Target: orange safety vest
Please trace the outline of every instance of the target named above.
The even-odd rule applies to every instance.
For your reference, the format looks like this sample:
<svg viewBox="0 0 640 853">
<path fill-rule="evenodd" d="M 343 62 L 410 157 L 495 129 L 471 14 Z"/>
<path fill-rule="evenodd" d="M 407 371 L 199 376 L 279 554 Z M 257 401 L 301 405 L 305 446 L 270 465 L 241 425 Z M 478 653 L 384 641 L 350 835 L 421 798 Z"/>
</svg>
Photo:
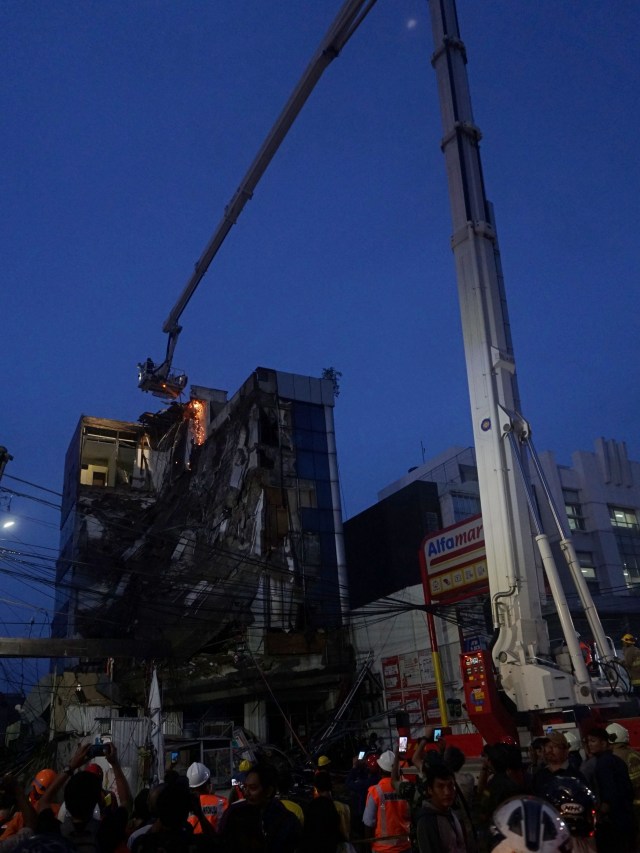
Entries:
<svg viewBox="0 0 640 853">
<path fill-rule="evenodd" d="M 224 797 L 213 794 L 200 794 L 200 801 L 204 815 L 209 823 L 216 829 L 219 820 L 228 806 L 228 800 Z M 198 818 L 194 815 L 190 815 L 188 819 L 189 824 L 194 827 L 194 834 L 201 834 L 202 830 Z"/>
<path fill-rule="evenodd" d="M 395 791 L 390 777 L 383 777 L 378 784 L 369 788 L 368 795 L 372 797 L 376 804 L 376 824 L 372 849 L 381 853 L 400 853 L 411 849 L 411 844 L 408 838 L 410 830 L 410 810 L 408 802 Z M 402 834 L 405 838 L 392 839 L 384 841 L 379 841 L 375 839 Z"/>
</svg>

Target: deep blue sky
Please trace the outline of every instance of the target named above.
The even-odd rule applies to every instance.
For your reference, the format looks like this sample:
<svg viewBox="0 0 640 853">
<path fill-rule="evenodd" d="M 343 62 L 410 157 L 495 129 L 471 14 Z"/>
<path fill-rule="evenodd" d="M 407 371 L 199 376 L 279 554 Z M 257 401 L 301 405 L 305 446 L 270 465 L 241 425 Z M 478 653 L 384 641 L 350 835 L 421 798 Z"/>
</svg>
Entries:
<svg viewBox="0 0 640 853">
<path fill-rule="evenodd" d="M 1 352 L 5 386 L 0 440 L 16 458 L 6 472 L 60 490 L 65 450 L 80 414 L 131 420 L 161 404 L 136 390 L 136 363 L 147 356 L 162 359 L 166 340 L 160 328 L 253 156 L 340 5 L 339 0 L 195 0 L 112 2 L 5 0 L 1 5 L 3 155 L 0 159 L 3 225 L 0 233 L 3 277 Z M 320 83 L 186 311 L 174 365 L 186 369 L 192 382 L 234 391 L 257 365 L 317 376 L 330 364 L 344 373 L 335 414 L 346 516 L 374 503 L 377 491 L 422 460 L 421 441 L 430 457 L 452 444 L 472 443 L 453 260 L 449 247 L 450 223 L 428 13 L 425 0 L 381 0 Z M 535 0 L 458 0 L 460 27 L 467 46 L 475 118 L 483 133 L 482 154 L 488 195 L 495 205 L 524 410 L 534 426 L 537 449 L 555 449 L 561 462 L 602 435 L 627 441 L 631 457 L 640 459 L 638 307 L 639 78 L 640 6 L 635 0 Z M 22 541 L 56 545 L 54 528 L 23 526 Z M 13 508 L 32 517 L 39 507 L 16 499 Z"/>
</svg>

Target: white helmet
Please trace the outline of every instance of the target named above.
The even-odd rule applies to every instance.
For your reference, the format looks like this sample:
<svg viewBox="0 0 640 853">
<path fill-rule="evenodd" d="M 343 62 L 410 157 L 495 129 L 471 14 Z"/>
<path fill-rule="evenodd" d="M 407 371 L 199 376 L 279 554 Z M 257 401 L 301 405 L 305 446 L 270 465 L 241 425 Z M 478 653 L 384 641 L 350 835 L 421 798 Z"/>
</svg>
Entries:
<svg viewBox="0 0 640 853">
<path fill-rule="evenodd" d="M 556 809 L 546 801 L 535 797 L 519 796 L 510 799 L 500 805 L 494 813 L 492 831 L 496 841 L 500 842 L 499 848 L 519 853 L 566 853 L 571 850 L 572 841 L 569 829 Z"/>
<path fill-rule="evenodd" d="M 581 740 L 575 732 L 571 731 L 565 731 L 564 736 L 568 743 L 570 751 L 579 751 L 581 747 Z"/>
<path fill-rule="evenodd" d="M 395 760 L 395 755 L 393 751 L 387 750 L 381 754 L 377 760 L 377 763 L 384 772 L 391 773 L 392 771 Z"/>
<path fill-rule="evenodd" d="M 628 744 L 630 739 L 628 729 L 617 723 L 611 723 L 606 728 L 606 732 L 608 733 L 610 742 L 618 744 Z"/>
<path fill-rule="evenodd" d="M 187 777 L 190 788 L 196 788 L 206 783 L 210 777 L 210 771 L 206 766 L 198 762 L 194 762 L 189 767 L 187 771 Z"/>
</svg>

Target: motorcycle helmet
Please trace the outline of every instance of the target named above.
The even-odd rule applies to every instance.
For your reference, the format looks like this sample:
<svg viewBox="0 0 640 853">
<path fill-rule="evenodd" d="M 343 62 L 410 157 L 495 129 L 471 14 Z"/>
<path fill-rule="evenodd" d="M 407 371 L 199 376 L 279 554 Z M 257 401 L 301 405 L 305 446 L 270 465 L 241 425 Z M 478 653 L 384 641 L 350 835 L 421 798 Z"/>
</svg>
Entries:
<svg viewBox="0 0 640 853">
<path fill-rule="evenodd" d="M 513 853 L 569 853 L 572 843 L 569 828 L 552 805 L 543 799 L 527 796 L 518 796 L 510 799 L 501 804 L 494 813 L 491 832 L 500 849 L 507 849 Z"/>
<path fill-rule="evenodd" d="M 567 825 L 572 836 L 585 838 L 592 837 L 595 829 L 596 797 L 584 782 L 572 777 L 558 776 L 550 780 L 543 793 L 543 797 L 553 805 Z"/>
</svg>

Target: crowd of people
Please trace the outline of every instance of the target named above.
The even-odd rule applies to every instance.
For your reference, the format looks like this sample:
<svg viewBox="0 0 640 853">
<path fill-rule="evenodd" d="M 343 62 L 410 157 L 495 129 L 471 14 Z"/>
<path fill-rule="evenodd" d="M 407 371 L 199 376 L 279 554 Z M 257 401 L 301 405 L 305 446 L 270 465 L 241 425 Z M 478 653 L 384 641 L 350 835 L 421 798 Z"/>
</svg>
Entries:
<svg viewBox="0 0 640 853">
<path fill-rule="evenodd" d="M 594 727 L 589 730 L 581 742 L 573 732 L 552 731 L 530 742 L 528 761 L 524 759 L 521 748 L 508 738 L 484 748 L 481 768 L 474 786 L 469 788 L 468 774 L 463 774 L 458 751 L 447 750 L 426 752 L 422 773 L 425 804 L 417 820 L 417 843 L 420 853 L 444 853 L 464 851 L 483 853 L 494 850 L 571 850 L 583 853 L 638 853 L 640 846 L 640 754 L 629 747 L 629 732 L 617 722 L 606 727 Z M 542 838 L 545 823 L 559 816 L 566 828 L 547 840 L 547 846 L 531 844 L 520 847 L 513 835 L 515 825 L 524 836 L 527 808 L 531 824 L 538 827 Z M 422 824 L 430 812 L 435 812 L 439 823 L 426 838 Z"/>
<path fill-rule="evenodd" d="M 519 746 L 509 740 L 484 747 L 481 770 L 474 774 L 465 769 L 465 755 L 455 746 L 421 740 L 408 759 L 390 750 L 360 754 L 347 774 L 334 773 L 329 757 L 320 756 L 313 777 L 312 794 L 301 801 L 290 793 L 291 782 L 266 761 L 239 763 L 230 793 L 214 791 L 210 770 L 201 762 L 192 762 L 185 775 L 169 769 L 163 782 L 133 798 L 114 744 L 105 743 L 104 756 L 112 771 L 111 790 L 105 790 L 102 767 L 91 759 L 91 745 L 80 745 L 67 766 L 57 773 L 47 767 L 36 774 L 26 792 L 12 777 L 4 777 L 0 790 L 0 853 L 260 853 L 352 853 L 371 850 L 377 853 L 531 853 L 572 850 L 576 853 L 640 853 L 640 755 L 630 748 L 628 731 L 618 723 L 588 731 L 583 742 L 558 730 L 532 740 L 526 762 Z"/>
</svg>

